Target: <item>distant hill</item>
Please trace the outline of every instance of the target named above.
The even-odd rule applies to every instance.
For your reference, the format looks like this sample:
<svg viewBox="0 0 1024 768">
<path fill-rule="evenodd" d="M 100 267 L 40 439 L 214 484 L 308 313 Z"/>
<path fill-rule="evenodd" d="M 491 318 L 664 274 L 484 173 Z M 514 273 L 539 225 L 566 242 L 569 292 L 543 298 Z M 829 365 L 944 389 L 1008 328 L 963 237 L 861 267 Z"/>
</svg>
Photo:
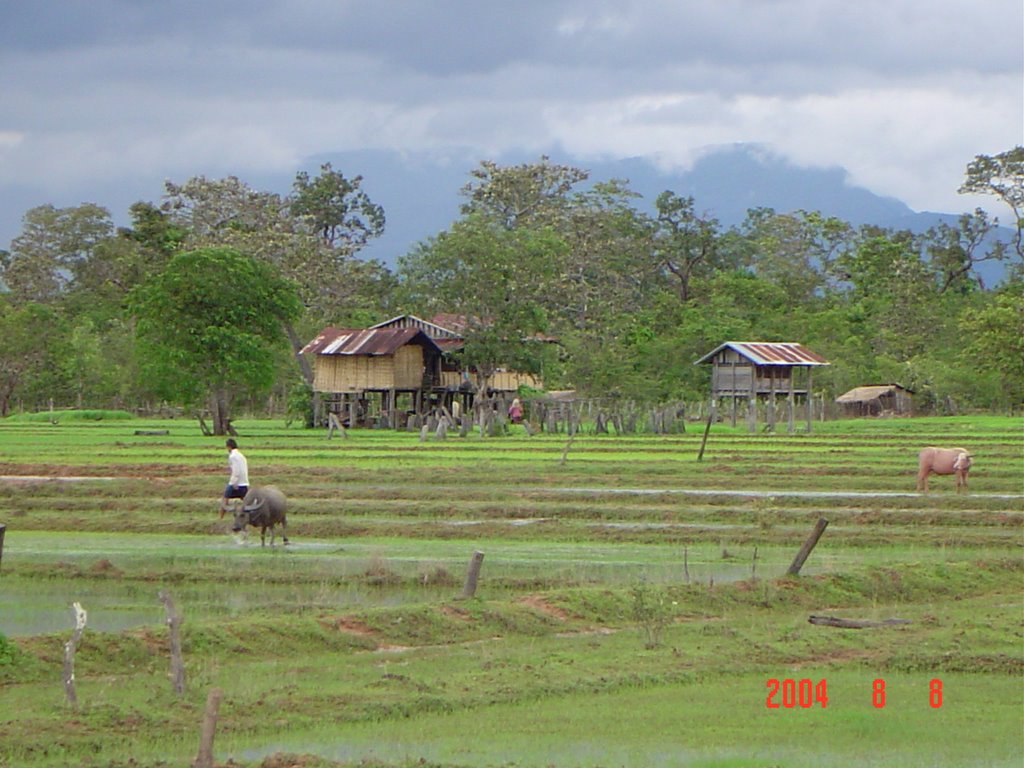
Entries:
<svg viewBox="0 0 1024 768">
<path fill-rule="evenodd" d="M 849 184 L 848 174 L 843 168 L 813 169 L 799 167 L 757 145 L 740 144 L 721 147 L 704 155 L 689 171 L 661 172 L 651 161 L 639 157 L 614 161 L 592 161 L 551 153 L 552 161 L 588 169 L 592 181 L 627 179 L 632 190 L 643 196 L 636 204 L 652 213 L 655 197 L 666 190 L 694 197 L 698 211 L 712 215 L 726 227 L 741 224 L 750 208 L 765 207 L 781 212 L 812 209 L 858 225 L 866 224 L 922 232 L 942 222 L 955 224 L 959 214 L 916 212 L 900 201 Z M 304 169 L 314 176 L 325 161 L 348 177 L 363 175 L 363 189 L 386 210 L 386 233 L 361 252 L 366 258 L 376 258 L 392 267 L 413 246 L 447 228 L 459 216 L 460 190 L 468 181 L 470 172 L 485 158 L 505 165 L 537 161 L 538 155 L 487 157 L 469 152 L 453 152 L 444 157 L 406 154 L 392 151 L 370 150 L 327 154 L 306 159 Z M 19 230 L 26 199 L 30 206 L 49 202 L 60 207 L 75 205 L 87 200 L 109 208 L 117 225 L 128 224 L 128 207 L 140 198 L 159 203 L 163 182 L 150 178 L 145 193 L 122 181 L 93 182 L 86 198 L 69 191 L 57 200 L 36 189 L 0 187 L 0 245 L 4 249 Z M 256 189 L 290 193 L 295 172 L 242 176 L 243 180 Z M 1003 270 L 999 265 L 982 265 L 982 277 L 990 288 L 1002 280 Z M 1003 227 L 1001 236 L 1009 241 L 1013 232 Z"/>
<path fill-rule="evenodd" d="M 643 196 L 637 205 L 652 212 L 656 196 L 666 190 L 694 197 L 698 211 L 714 216 L 726 227 L 741 224 L 750 208 L 767 207 L 783 213 L 806 209 L 837 217 L 858 226 L 866 223 L 921 233 L 941 222 L 955 224 L 959 214 L 916 212 L 897 199 L 881 196 L 850 184 L 844 168 L 815 169 L 801 168 L 754 145 L 734 145 L 706 154 L 688 171 L 665 173 L 643 157 L 611 161 L 587 161 L 551 154 L 552 161 L 588 169 L 591 182 L 616 178 L 628 180 L 631 189 Z M 442 159 L 408 156 L 386 151 L 357 151 L 311 158 L 308 170 L 312 173 L 325 161 L 347 176 L 362 174 L 365 191 L 386 210 L 387 222 L 385 234 L 362 252 L 367 258 L 376 258 L 392 266 L 414 245 L 447 228 L 457 218 L 462 198 L 458 193 L 482 158 L 468 155 Z M 1001 265 L 984 264 L 981 275 L 989 287 L 997 284 L 1004 274 Z M 486 158 L 502 164 L 537 161 L 537 156 Z M 1003 227 L 1007 239 L 1013 234 Z"/>
</svg>

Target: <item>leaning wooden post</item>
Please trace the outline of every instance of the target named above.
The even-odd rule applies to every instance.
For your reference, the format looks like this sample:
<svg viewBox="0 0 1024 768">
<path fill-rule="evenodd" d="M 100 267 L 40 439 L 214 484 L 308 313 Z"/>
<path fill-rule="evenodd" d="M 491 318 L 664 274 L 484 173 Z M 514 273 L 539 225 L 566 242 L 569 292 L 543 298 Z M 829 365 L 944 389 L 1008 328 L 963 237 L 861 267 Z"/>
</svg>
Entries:
<svg viewBox="0 0 1024 768">
<path fill-rule="evenodd" d="M 185 673 L 182 653 L 180 627 L 182 620 L 170 595 L 166 590 L 161 590 L 158 597 L 165 606 L 167 617 L 166 621 L 169 628 L 171 659 L 170 666 L 172 683 L 175 693 L 179 696 L 183 695 L 185 690 Z"/>
<path fill-rule="evenodd" d="M 707 440 L 714 416 L 714 409 L 711 409 L 704 432 L 698 457 L 698 461 L 701 461 L 703 457 Z"/>
<path fill-rule="evenodd" d="M 209 692 L 202 725 L 200 747 L 196 758 L 192 764 L 192 768 L 213 768 L 213 743 L 216 729 L 219 707 L 223 692 L 218 688 L 214 688 Z"/>
<path fill-rule="evenodd" d="M 827 520 L 823 518 L 819 518 L 814 529 L 798 553 L 787 571 L 787 575 L 797 575 L 805 562 L 818 542 L 828 524 Z"/>
<path fill-rule="evenodd" d="M 463 599 L 467 599 L 472 598 L 475 594 L 484 556 L 484 552 L 475 551 L 468 570 L 462 596 Z"/>
<path fill-rule="evenodd" d="M 87 622 L 87 613 L 77 601 L 72 606 L 75 613 L 75 627 L 72 637 L 64 646 L 63 682 L 68 703 L 76 710 L 78 705 L 75 687 L 74 660 L 77 647 Z"/>
</svg>

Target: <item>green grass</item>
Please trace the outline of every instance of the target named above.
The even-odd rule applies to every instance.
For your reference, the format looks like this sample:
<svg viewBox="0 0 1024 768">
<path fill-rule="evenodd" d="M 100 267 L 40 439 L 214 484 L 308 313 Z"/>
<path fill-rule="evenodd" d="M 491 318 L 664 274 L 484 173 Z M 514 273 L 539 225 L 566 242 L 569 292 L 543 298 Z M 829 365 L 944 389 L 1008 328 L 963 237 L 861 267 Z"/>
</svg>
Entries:
<svg viewBox="0 0 1024 768">
<path fill-rule="evenodd" d="M 1018 765 L 1024 749 L 1024 599 L 1024 421 L 997 417 L 815 423 L 813 435 L 752 435 L 717 424 L 699 463 L 700 429 L 676 436 L 579 436 L 562 464 L 565 435 L 420 441 L 417 434 L 353 430 L 345 440 L 256 419 L 237 422 L 254 481 L 279 484 L 290 499 L 288 548 L 239 547 L 226 533 L 215 507 L 227 471 L 222 439 L 202 436 L 193 421 L 65 419 L 10 419 L 0 422 L 0 475 L 95 478 L 87 481 L 0 481 L 0 523 L 8 525 L 0 573 L 0 629 L 43 619 L 46 629 L 0 635 L 0 766 L 177 766 L 194 758 L 206 693 L 216 686 L 225 691 L 215 751 L 221 764 L 314 767 L 338 761 L 353 765 L 522 766 Z M 930 495 L 914 494 L 917 449 L 933 443 L 965 445 L 975 453 L 970 495 L 956 496 L 950 478 L 934 478 Z M 180 701 L 167 684 L 167 632 L 156 592 L 170 588 L 182 610 L 188 691 Z M 766 679 L 828 679 L 829 708 L 767 710 Z M 76 661 L 80 711 L 66 708 L 59 672 L 76 599 L 92 616 Z M 667 621 L 661 644 L 649 650 L 634 611 L 638 584 Z M 854 631 L 810 626 L 812 612 L 872 620 L 900 617 L 911 622 L 901 627 Z M 820 516 L 831 523 L 798 579 L 779 578 Z M 457 599 L 473 551 L 486 552 L 476 599 Z M 883 676 L 890 688 L 885 711 L 870 706 L 871 682 Z M 947 701 L 938 712 L 927 705 L 928 681 L 943 679 Z M 286 759 L 275 752 L 320 755 Z"/>
</svg>

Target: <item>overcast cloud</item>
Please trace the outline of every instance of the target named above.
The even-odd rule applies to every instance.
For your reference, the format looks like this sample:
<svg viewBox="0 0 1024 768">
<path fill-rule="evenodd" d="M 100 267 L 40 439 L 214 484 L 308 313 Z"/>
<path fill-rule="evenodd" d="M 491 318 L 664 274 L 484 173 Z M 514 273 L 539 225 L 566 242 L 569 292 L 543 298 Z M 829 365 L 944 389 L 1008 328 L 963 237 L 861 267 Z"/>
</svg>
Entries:
<svg viewBox="0 0 1024 768">
<path fill-rule="evenodd" d="M 361 149 L 391 149 L 418 154 L 471 153 L 477 160 L 505 153 L 557 152 L 585 159 L 649 156 L 665 167 L 686 167 L 709 146 L 756 141 L 800 165 L 847 168 L 852 183 L 901 200 L 916 210 L 960 212 L 981 204 L 1005 220 L 1008 214 L 986 198 L 965 198 L 956 194 L 966 165 L 977 153 L 995 154 L 1024 142 L 1024 9 L 1020 0 L 509 0 L 362 0 L 82 0 L 8 0 L 0 8 L 0 246 L 7 245 L 26 209 L 45 202 L 68 206 L 87 200 L 112 207 L 99 191 L 120 190 L 124 200 L 159 200 L 164 178 L 181 182 L 194 175 L 257 177 L 309 168 L 311 156 Z"/>
</svg>

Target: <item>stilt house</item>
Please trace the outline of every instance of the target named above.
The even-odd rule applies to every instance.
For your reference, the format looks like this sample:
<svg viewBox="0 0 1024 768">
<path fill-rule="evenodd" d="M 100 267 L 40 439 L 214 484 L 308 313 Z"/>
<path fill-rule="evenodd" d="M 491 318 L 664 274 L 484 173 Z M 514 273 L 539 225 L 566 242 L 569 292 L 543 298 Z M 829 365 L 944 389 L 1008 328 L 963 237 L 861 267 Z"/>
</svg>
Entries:
<svg viewBox="0 0 1024 768">
<path fill-rule="evenodd" d="M 730 341 L 722 344 L 695 362 L 712 365 L 711 398 L 712 413 L 716 416 L 719 402 L 729 400 L 731 423 L 735 426 L 740 403 L 746 400 L 748 425 L 751 432 L 757 432 L 758 404 L 764 404 L 768 430 L 775 431 L 780 398 L 784 406 L 789 432 L 794 431 L 798 399 L 802 400 L 806 409 L 807 431 L 812 431 L 812 372 L 815 367 L 829 365 L 827 360 L 798 343 L 786 342 L 740 342 Z"/>
<path fill-rule="evenodd" d="M 313 356 L 314 379 L 313 388 L 323 399 L 328 411 L 336 413 L 350 426 L 367 425 L 377 420 L 391 426 L 399 426 L 400 415 L 423 412 L 425 398 L 440 384 L 442 349 L 423 330 L 414 327 L 400 328 L 344 329 L 328 327 L 302 349 L 301 354 Z"/>
</svg>

